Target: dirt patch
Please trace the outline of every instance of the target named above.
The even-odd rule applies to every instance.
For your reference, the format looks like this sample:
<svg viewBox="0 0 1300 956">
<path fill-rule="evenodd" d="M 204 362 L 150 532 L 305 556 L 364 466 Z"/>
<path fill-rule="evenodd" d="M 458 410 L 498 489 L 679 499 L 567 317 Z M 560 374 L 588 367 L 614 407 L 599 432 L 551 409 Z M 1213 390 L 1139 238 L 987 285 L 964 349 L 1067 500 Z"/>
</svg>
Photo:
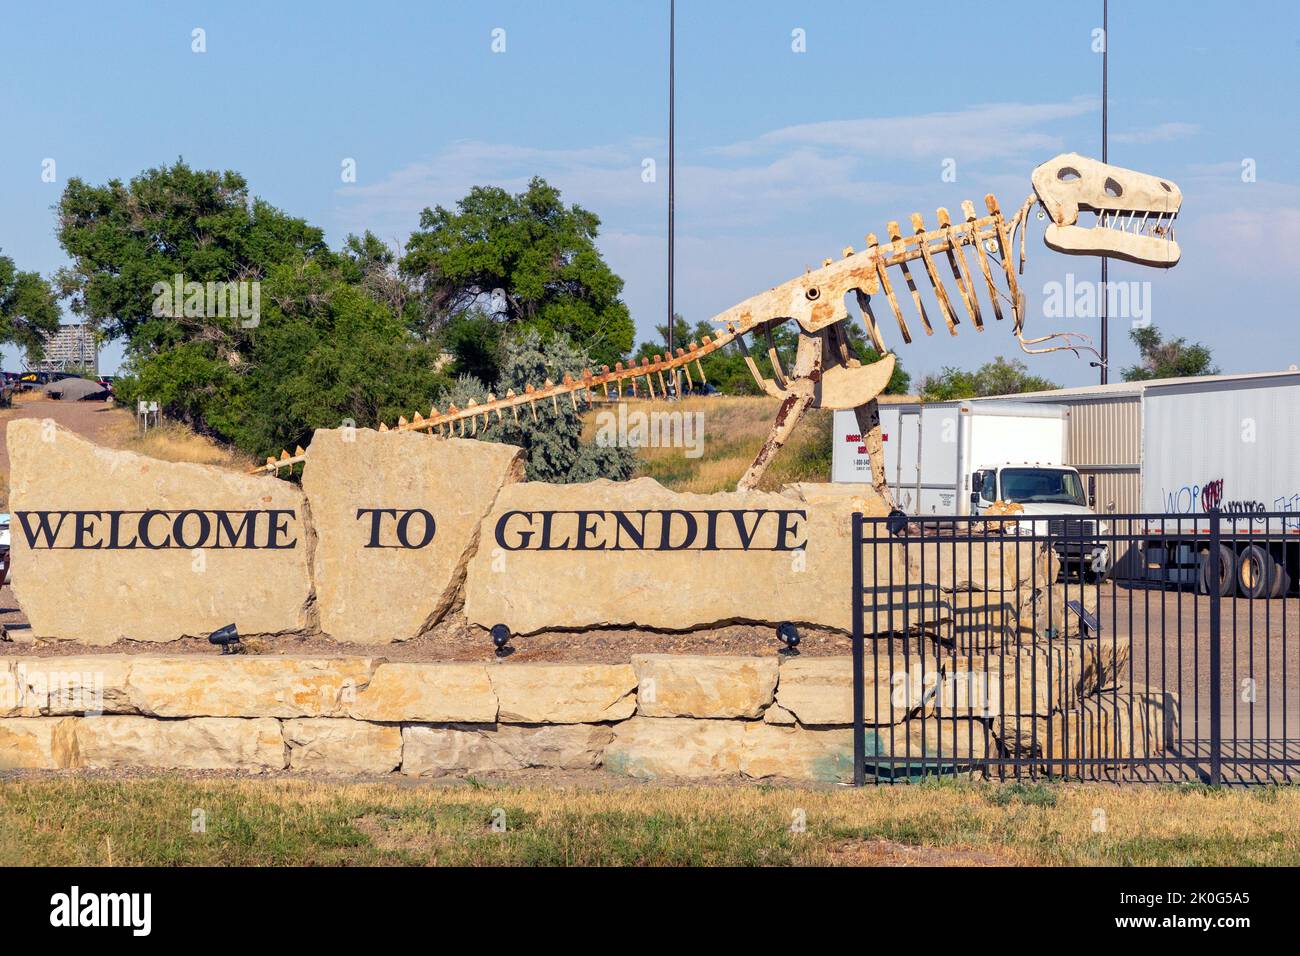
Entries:
<svg viewBox="0 0 1300 956">
<path fill-rule="evenodd" d="M 657 653 L 756 656 L 774 655 L 783 647 L 771 626 L 740 624 L 683 633 L 611 628 L 577 632 L 553 631 L 513 639 L 508 662 L 577 661 L 592 663 L 628 663 L 634 654 Z M 482 661 L 495 659 L 489 630 L 468 623 L 461 614 L 454 614 L 420 637 L 400 643 L 369 645 L 336 642 L 324 636 L 291 635 L 251 638 L 246 652 L 267 655 L 382 657 L 391 661 Z M 205 638 L 189 638 L 163 643 L 128 641 L 93 648 L 67 641 L 25 642 L 21 639 L 27 626 L 9 587 L 0 589 L 0 620 L 10 631 L 11 641 L 0 644 L 0 656 L 48 657 L 102 653 L 167 655 L 219 653 Z M 801 627 L 800 653 L 811 657 L 851 654 L 850 636 L 829 630 Z"/>
</svg>

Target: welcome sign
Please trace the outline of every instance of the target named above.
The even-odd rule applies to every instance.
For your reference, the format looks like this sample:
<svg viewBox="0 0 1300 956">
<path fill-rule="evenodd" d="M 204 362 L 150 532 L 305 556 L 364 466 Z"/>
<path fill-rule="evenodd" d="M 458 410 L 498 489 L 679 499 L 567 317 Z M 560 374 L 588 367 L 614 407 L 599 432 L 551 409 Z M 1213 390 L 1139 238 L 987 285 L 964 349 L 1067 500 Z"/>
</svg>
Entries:
<svg viewBox="0 0 1300 956">
<path fill-rule="evenodd" d="M 564 485 L 524 482 L 522 452 L 513 446 L 411 433 L 345 429 L 317 431 L 306 456 L 302 485 L 202 465 L 170 463 L 99 447 L 50 423 L 19 419 L 9 424 L 14 588 L 36 636 L 105 644 L 121 639 L 160 641 L 207 633 L 233 621 L 242 633 L 317 632 L 341 641 L 373 644 L 412 639 L 429 629 L 462 600 L 468 621 L 487 627 L 502 623 L 515 633 L 620 626 L 683 630 L 736 621 L 806 623 L 849 630 L 852 499 L 828 493 L 729 492 L 707 495 L 674 493 L 651 479 Z"/>
<path fill-rule="evenodd" d="M 245 634 L 296 631 L 309 627 L 311 586 L 305 498 L 297 487 L 285 482 L 248 476 L 204 465 L 165 462 L 99 447 L 51 423 L 19 418 L 6 426 L 11 467 L 10 486 L 12 573 L 13 590 L 37 637 L 106 644 L 122 639 L 165 641 L 188 635 L 204 635 L 234 620 Z"/>
</svg>

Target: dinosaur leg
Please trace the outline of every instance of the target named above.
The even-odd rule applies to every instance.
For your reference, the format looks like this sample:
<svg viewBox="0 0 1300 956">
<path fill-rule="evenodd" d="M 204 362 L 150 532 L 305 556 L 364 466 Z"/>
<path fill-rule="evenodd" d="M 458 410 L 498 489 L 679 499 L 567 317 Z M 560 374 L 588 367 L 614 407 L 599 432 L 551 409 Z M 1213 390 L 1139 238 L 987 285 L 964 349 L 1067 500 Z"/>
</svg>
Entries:
<svg viewBox="0 0 1300 956">
<path fill-rule="evenodd" d="M 812 404 L 814 393 L 811 382 L 792 382 L 780 406 L 772 428 L 752 463 L 737 484 L 737 490 L 753 490 L 757 487 L 772 459 L 788 439 L 805 411 Z"/>
<path fill-rule="evenodd" d="M 873 486 L 892 510 L 895 506 L 885 475 L 883 448 L 879 409 L 877 399 L 872 400 L 854 409 L 855 415 L 870 462 Z"/>
</svg>

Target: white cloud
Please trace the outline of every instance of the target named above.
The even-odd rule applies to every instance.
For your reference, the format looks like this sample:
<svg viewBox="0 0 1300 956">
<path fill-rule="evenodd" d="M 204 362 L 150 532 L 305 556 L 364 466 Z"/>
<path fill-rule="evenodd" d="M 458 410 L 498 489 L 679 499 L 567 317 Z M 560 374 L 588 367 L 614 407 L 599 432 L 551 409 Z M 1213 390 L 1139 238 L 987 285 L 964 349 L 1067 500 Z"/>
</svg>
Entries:
<svg viewBox="0 0 1300 956">
<path fill-rule="evenodd" d="M 1185 138 L 1198 132 L 1200 128 L 1198 124 L 1183 122 L 1167 122 L 1145 129 L 1128 131 L 1112 134 L 1110 139 L 1116 143 L 1141 145 L 1172 141 Z"/>
<path fill-rule="evenodd" d="M 713 149 L 712 154 L 742 158 L 771 150 L 809 148 L 845 152 L 874 159 L 933 160 L 950 156 L 962 161 L 974 161 L 1061 150 L 1063 138 L 1040 129 L 1044 124 L 1096 112 L 1098 104 L 1094 97 L 1079 97 L 1067 102 L 1042 104 L 1002 103 L 979 105 L 958 111 L 894 117 L 869 117 L 798 124 L 767 132 L 758 137 Z"/>
</svg>

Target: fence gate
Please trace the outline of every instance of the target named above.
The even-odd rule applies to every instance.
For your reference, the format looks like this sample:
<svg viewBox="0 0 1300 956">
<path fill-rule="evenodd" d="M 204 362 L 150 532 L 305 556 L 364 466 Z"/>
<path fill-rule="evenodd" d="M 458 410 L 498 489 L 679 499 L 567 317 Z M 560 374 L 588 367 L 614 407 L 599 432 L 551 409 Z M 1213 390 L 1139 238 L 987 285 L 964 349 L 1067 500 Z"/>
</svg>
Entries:
<svg viewBox="0 0 1300 956">
<path fill-rule="evenodd" d="M 1289 782 L 1300 773 L 1300 602 L 1300 517 L 1295 513 L 1219 514 L 945 516 L 876 518 L 855 515 L 853 523 L 853 700 L 855 783 L 904 781 L 937 774 L 976 774 L 999 780 L 1048 777 L 1119 781 Z M 1109 573 L 1121 557 L 1125 578 Z"/>
</svg>

